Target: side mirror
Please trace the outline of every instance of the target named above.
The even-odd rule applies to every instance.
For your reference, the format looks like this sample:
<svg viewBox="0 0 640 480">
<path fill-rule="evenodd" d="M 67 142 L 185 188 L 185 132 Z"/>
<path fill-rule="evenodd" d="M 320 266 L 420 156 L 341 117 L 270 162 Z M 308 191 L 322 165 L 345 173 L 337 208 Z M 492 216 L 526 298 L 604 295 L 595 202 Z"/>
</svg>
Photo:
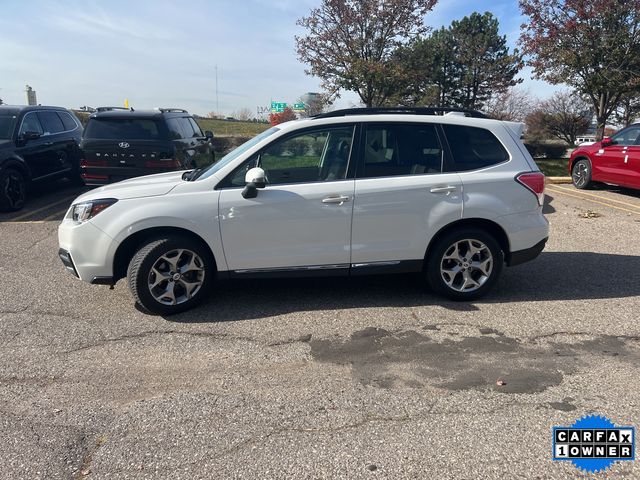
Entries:
<svg viewBox="0 0 640 480">
<path fill-rule="evenodd" d="M 242 192 L 243 198 L 253 198 L 257 197 L 257 189 L 261 188 L 265 188 L 266 184 L 266 179 L 264 169 L 257 167 L 251 169 L 246 173 L 245 178 L 246 185 Z"/>
<path fill-rule="evenodd" d="M 37 139 L 41 137 L 41 134 L 37 132 L 31 131 L 27 131 L 21 135 L 21 138 L 25 141 L 33 140 Z"/>
<path fill-rule="evenodd" d="M 212 131 L 207 130 L 206 132 L 205 130 L 205 136 L 208 140 L 212 140 L 214 137 L 214 135 Z"/>
<path fill-rule="evenodd" d="M 601 140 L 601 146 L 604 147 L 610 146 L 614 143 L 610 137 L 606 136 Z"/>
</svg>

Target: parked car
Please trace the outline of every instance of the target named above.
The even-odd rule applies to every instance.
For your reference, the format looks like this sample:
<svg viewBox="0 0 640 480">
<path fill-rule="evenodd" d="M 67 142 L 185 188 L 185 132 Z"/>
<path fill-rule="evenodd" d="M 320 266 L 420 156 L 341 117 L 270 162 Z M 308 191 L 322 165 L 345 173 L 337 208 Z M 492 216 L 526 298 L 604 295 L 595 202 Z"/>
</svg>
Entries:
<svg viewBox="0 0 640 480">
<path fill-rule="evenodd" d="M 215 279 L 315 275 L 359 275 L 375 273 L 423 272 L 434 290 L 457 301 L 479 298 L 494 286 L 504 265 L 516 265 L 535 258 L 543 249 L 548 236 L 548 223 L 542 213 L 544 177 L 520 140 L 522 124 L 486 119 L 477 111 L 434 116 L 441 109 L 347 109 L 273 127 L 255 137 L 205 169 L 148 176 L 104 187 L 76 198 L 59 228 L 59 255 L 68 271 L 89 283 L 111 285 L 125 276 L 136 301 L 148 311 L 168 315 L 188 309 L 204 298 Z"/>
<path fill-rule="evenodd" d="M 214 162 L 214 155 L 211 140 L 214 134 L 208 131 L 203 133 L 194 119 L 186 110 L 173 108 L 161 108 L 151 111 L 139 111 L 128 108 L 112 107 L 99 107 L 96 112 L 90 115 L 81 143 L 83 158 L 81 163 L 83 180 L 89 185 L 102 185 L 140 176 L 205 166 Z"/>
<path fill-rule="evenodd" d="M 631 188 L 640 189 L 640 122 L 621 130 L 611 137 L 604 137 L 602 141 L 589 145 L 582 145 L 573 151 L 569 163 L 569 168 L 574 186 L 580 189 L 590 189 L 597 181 Z"/>
<path fill-rule="evenodd" d="M 0 211 L 17 211 L 25 205 L 29 184 L 33 182 L 49 181 L 68 176 L 73 182 L 81 182 L 79 163 L 80 159 L 79 146 L 83 127 L 73 113 L 64 108 L 43 106 L 16 106 L 0 105 Z"/>
</svg>

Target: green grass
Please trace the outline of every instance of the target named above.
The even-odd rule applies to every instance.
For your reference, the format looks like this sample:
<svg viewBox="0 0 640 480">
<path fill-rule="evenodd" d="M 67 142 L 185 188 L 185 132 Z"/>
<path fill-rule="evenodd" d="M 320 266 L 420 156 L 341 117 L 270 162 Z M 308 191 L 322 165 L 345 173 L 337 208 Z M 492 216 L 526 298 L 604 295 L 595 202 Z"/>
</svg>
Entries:
<svg viewBox="0 0 640 480">
<path fill-rule="evenodd" d="M 260 123 L 236 121 L 227 121 L 216 119 L 196 119 L 197 122 L 203 131 L 209 130 L 213 132 L 215 136 L 233 136 L 252 137 L 270 128 L 270 125 L 266 123 Z"/>
<path fill-rule="evenodd" d="M 548 177 L 552 176 L 556 177 L 561 176 L 569 176 L 568 169 L 568 159 L 537 159 L 536 163 L 542 172 Z"/>
</svg>

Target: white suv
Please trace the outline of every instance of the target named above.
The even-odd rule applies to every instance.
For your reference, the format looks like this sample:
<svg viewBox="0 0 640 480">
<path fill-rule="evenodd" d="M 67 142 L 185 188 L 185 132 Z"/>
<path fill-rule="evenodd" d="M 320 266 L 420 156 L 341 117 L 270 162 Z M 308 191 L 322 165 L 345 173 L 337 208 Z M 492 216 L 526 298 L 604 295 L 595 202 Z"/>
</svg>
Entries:
<svg viewBox="0 0 640 480">
<path fill-rule="evenodd" d="M 342 110 L 273 127 L 240 146 L 213 165 L 200 170 L 159 174 L 129 180 L 92 190 L 76 199 L 59 228 L 60 257 L 67 269 L 82 280 L 95 284 L 113 285 L 118 279 L 127 277 L 134 299 L 147 311 L 167 315 L 188 309 L 205 297 L 215 279 L 315 275 L 359 275 L 377 273 L 423 272 L 434 291 L 456 300 L 470 300 L 486 293 L 496 282 L 504 263 L 511 266 L 535 258 L 543 249 L 548 236 L 548 223 L 542 213 L 544 177 L 520 140 L 522 124 L 487 119 L 477 112 L 457 111 L 441 115 L 441 109 L 356 109 Z"/>
</svg>

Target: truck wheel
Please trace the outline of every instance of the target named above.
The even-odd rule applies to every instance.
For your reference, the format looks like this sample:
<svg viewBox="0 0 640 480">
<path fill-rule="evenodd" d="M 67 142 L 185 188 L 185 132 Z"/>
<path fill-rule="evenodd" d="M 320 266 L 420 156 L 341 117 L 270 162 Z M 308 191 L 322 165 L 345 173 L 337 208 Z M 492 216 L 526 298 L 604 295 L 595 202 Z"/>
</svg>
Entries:
<svg viewBox="0 0 640 480">
<path fill-rule="evenodd" d="M 8 168 L 0 173 L 0 210 L 5 211 L 17 211 L 24 207 L 26 200 L 26 196 L 27 186 L 25 177 L 19 170 L 12 168 Z"/>
<path fill-rule="evenodd" d="M 195 306 L 205 298 L 215 276 L 216 271 L 215 264 L 211 254 L 205 246 L 188 238 L 179 236 L 172 236 L 151 241 L 138 250 L 130 262 L 127 273 L 130 289 L 137 303 L 147 312 L 163 315 L 170 315 L 185 311 Z"/>
<path fill-rule="evenodd" d="M 427 260 L 426 271 L 428 282 L 434 291 L 451 299 L 461 301 L 476 299 L 486 294 L 495 284 L 503 267 L 504 255 L 500 246 L 493 236 L 479 229 L 473 228 L 460 228 L 449 233 L 440 238 L 430 250 Z"/>
</svg>

